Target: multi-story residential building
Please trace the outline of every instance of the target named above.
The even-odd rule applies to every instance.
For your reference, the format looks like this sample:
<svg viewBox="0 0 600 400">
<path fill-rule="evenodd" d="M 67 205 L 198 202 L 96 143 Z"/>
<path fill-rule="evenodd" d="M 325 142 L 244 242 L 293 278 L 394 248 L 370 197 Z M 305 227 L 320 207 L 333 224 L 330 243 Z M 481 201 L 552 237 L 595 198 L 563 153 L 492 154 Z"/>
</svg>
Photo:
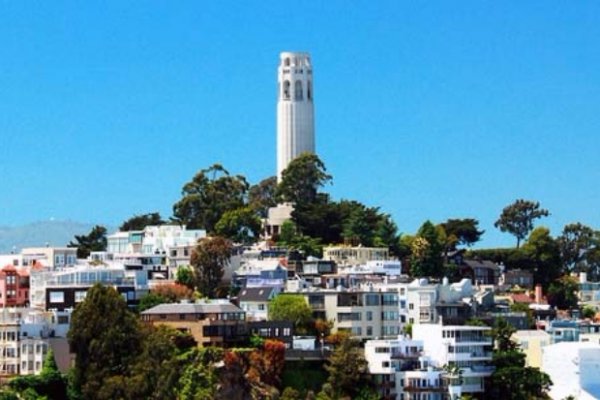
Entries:
<svg viewBox="0 0 600 400">
<path fill-rule="evenodd" d="M 429 283 L 427 279 L 417 279 L 405 287 L 406 293 L 407 310 L 406 313 L 409 323 L 414 324 L 423 324 L 436 323 L 440 321 L 445 324 L 457 324 L 464 323 L 472 314 L 474 302 L 472 300 L 474 293 L 473 287 L 470 280 L 464 279 L 459 282 L 450 284 L 448 280 L 444 278 L 441 284 L 435 284 Z M 402 289 L 400 293 L 402 296 Z"/>
<path fill-rule="evenodd" d="M 533 287 L 534 283 L 533 277 L 533 273 L 530 271 L 519 269 L 515 269 L 504 272 L 500 277 L 499 282 L 500 285 L 511 287 L 514 286 L 518 286 L 522 288 L 526 288 L 528 289 Z"/>
<path fill-rule="evenodd" d="M 23 266 L 23 258 L 21 254 L 16 253 L 12 252 L 14 253 L 6 254 L 0 254 L 0 266 L 13 265 L 11 266 L 18 267 Z"/>
<path fill-rule="evenodd" d="M 479 326 L 461 326 L 434 324 L 419 324 L 412 327 L 413 339 L 422 341 L 424 352 L 430 357 L 432 366 L 443 368 L 447 366 L 454 366 L 459 368 L 462 382 L 461 387 L 462 393 L 484 393 L 484 382 L 492 373 L 494 369 L 491 364 L 492 358 L 492 339 L 490 335 L 491 328 Z"/>
<path fill-rule="evenodd" d="M 598 379 L 600 375 L 600 344 L 588 342 L 562 342 L 545 346 L 542 351 L 542 371 L 548 374 L 553 384 L 550 388 L 549 395 L 552 399 L 565 399 L 569 396 L 579 399 L 600 399 L 600 385 Z"/>
<path fill-rule="evenodd" d="M 81 266 L 61 271 L 32 271 L 30 278 L 30 303 L 32 307 L 49 310 L 51 309 L 62 310 L 75 307 L 77 303 L 84 300 L 88 289 L 97 283 L 114 287 L 124 298 L 129 306 L 135 306 L 140 298 L 148 292 L 148 280 L 145 271 L 127 271 L 123 268 L 98 266 L 94 267 L 88 266 Z"/>
<path fill-rule="evenodd" d="M 64 312 L 44 312 L 27 308 L 4 308 L 0 313 L 0 379 L 16 375 L 37 374 L 41 372 L 43 362 L 49 348 L 66 347 L 67 340 L 66 336 L 69 324 L 70 311 Z M 56 352 L 55 357 L 58 364 L 64 370 L 70 366 L 71 362 L 68 351 L 63 352 Z"/>
<path fill-rule="evenodd" d="M 169 278 L 173 279 L 176 277 L 170 275 L 170 269 L 166 261 L 166 256 L 163 254 L 153 254 L 131 253 L 125 254 L 114 254 L 112 258 L 114 260 L 107 265 L 117 266 L 115 267 L 123 266 L 126 271 L 144 271 L 147 275 L 147 279 L 151 280 L 155 279 L 164 280 Z"/>
<path fill-rule="evenodd" d="M 29 303 L 29 291 L 30 287 L 29 280 L 29 269 L 25 267 L 16 267 L 10 264 L 0 269 L 0 306 L 4 307 L 23 306 L 27 306 Z"/>
<path fill-rule="evenodd" d="M 240 290 L 238 295 L 239 305 L 245 312 L 248 320 L 261 321 L 266 321 L 268 318 L 268 308 L 269 302 L 279 291 L 279 289 L 275 287 L 247 287 Z"/>
<path fill-rule="evenodd" d="M 267 282 L 282 284 L 287 280 L 289 271 L 284 265 L 285 261 L 280 259 L 272 258 L 266 259 L 252 259 L 245 262 L 233 274 L 233 283 L 239 287 L 246 287 L 248 281 L 258 279 Z"/>
<path fill-rule="evenodd" d="M 77 248 L 61 247 L 38 247 L 36 248 L 23 248 L 21 252 L 22 260 L 24 266 L 34 266 L 34 264 L 39 264 L 48 269 L 59 269 L 76 266 L 77 260 Z"/>
<path fill-rule="evenodd" d="M 546 328 L 546 331 L 549 335 L 551 339 L 551 343 L 570 342 L 574 342 L 579 341 L 580 329 L 579 323 L 574 320 L 557 320 L 559 319 L 550 321 Z"/>
<path fill-rule="evenodd" d="M 491 328 L 483 327 L 455 326 L 444 326 L 440 324 L 421 324 L 413 327 L 413 339 L 400 336 L 396 339 L 380 340 L 368 340 L 365 345 L 365 356 L 369 365 L 369 372 L 373 375 L 382 399 L 409 400 L 418 400 L 422 399 L 437 400 L 454 399 L 460 397 L 461 393 L 475 394 L 484 392 L 484 381 L 492 374 L 491 358 L 492 344 L 491 339 L 486 333 Z"/>
<path fill-rule="evenodd" d="M 600 304 L 600 282 L 589 282 L 587 278 L 587 273 L 579 273 L 579 286 L 578 295 L 580 302 L 584 303 L 593 304 L 597 305 Z"/>
<path fill-rule="evenodd" d="M 373 247 L 351 246 L 328 246 L 323 249 L 323 259 L 334 261 L 338 266 L 338 267 L 350 265 L 360 265 L 365 264 L 370 261 L 380 261 L 389 259 L 389 249 L 386 247 Z"/>
<path fill-rule="evenodd" d="M 459 271 L 462 277 L 470 279 L 473 284 L 490 285 L 497 285 L 500 275 L 500 267 L 494 262 L 486 260 L 473 260 L 463 259 L 461 265 L 459 265 Z"/>
<path fill-rule="evenodd" d="M 383 399 L 388 400 L 396 399 L 407 400 L 411 399 L 410 392 L 410 388 L 414 387 L 415 372 L 420 372 L 422 364 L 425 360 L 422 341 L 412 340 L 408 337 L 398 336 L 397 339 L 377 340 L 368 340 L 365 344 L 365 357 L 369 366 L 369 373 L 373 376 L 378 391 Z M 419 386 L 425 386 L 429 384 L 430 379 L 426 379 L 428 383 L 425 385 L 421 385 L 423 380 L 419 379 Z M 406 374 L 411 375 L 410 382 Z M 430 400 L 437 400 L 434 395 Z M 407 393 L 404 387 L 409 387 Z"/>
<path fill-rule="evenodd" d="M 398 295 L 396 291 L 385 292 L 370 290 L 334 290 L 324 289 L 318 290 L 312 289 L 307 291 L 300 292 L 304 297 L 313 311 L 313 315 L 317 318 L 333 322 L 332 332 L 345 331 L 360 339 L 368 339 L 378 337 L 395 337 L 400 331 L 401 327 L 398 310 Z M 282 296 L 289 295 L 282 292 Z"/>
<path fill-rule="evenodd" d="M 172 304 L 161 304 L 141 313 L 142 320 L 147 323 L 158 325 L 166 325 L 178 330 L 191 334 L 200 346 L 217 346 L 228 347 L 245 342 L 248 337 L 248 326 L 246 322 L 246 312 L 225 299 L 212 299 L 194 302 L 184 302 Z"/>
<path fill-rule="evenodd" d="M 523 352 L 526 356 L 526 366 L 540 368 L 542 363 L 542 349 L 551 343 L 551 338 L 549 334 L 542 330 L 518 330 L 513 334 L 512 338 Z"/>
<path fill-rule="evenodd" d="M 170 257 L 170 249 L 173 248 L 177 249 L 182 247 L 195 245 L 199 239 L 206 237 L 206 232 L 203 230 L 188 230 L 185 226 L 175 225 L 162 225 L 158 226 L 147 226 L 142 230 L 138 231 L 118 232 L 107 236 L 107 252 L 117 254 L 137 253 L 148 254 L 164 254 Z M 180 257 L 176 253 L 173 258 L 176 260 Z"/>
</svg>

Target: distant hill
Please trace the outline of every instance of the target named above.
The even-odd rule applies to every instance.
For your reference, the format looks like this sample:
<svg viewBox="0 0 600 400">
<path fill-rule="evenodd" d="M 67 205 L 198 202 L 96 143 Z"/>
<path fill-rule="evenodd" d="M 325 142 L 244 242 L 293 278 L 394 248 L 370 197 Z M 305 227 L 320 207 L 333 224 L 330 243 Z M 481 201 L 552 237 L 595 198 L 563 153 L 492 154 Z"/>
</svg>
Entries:
<svg viewBox="0 0 600 400">
<path fill-rule="evenodd" d="M 70 241 L 74 240 L 74 235 L 88 234 L 92 228 L 96 224 L 71 221 L 56 221 L 52 220 L 31 223 L 19 226 L 0 226 L 0 253 L 9 253 L 14 247 L 18 252 L 24 247 L 41 247 L 47 244 L 50 246 L 66 246 Z M 115 231 L 115 227 L 105 226 L 110 234 Z"/>
</svg>

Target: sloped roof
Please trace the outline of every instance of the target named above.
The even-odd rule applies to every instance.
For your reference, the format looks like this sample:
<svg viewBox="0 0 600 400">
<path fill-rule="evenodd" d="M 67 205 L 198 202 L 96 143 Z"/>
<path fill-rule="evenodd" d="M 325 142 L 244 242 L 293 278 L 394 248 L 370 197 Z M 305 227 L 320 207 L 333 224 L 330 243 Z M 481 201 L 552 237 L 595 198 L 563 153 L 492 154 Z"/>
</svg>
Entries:
<svg viewBox="0 0 600 400">
<path fill-rule="evenodd" d="M 142 315 L 163 314 L 192 314 L 215 313 L 226 313 L 243 312 L 242 309 L 229 302 L 217 302 L 213 303 L 180 303 L 160 304 L 141 313 Z"/>
<path fill-rule="evenodd" d="M 481 260 L 483 261 L 475 260 L 463 260 L 463 263 L 469 267 L 474 269 L 475 268 L 482 268 L 486 269 L 499 270 L 499 267 L 494 262 L 487 260 Z"/>
<path fill-rule="evenodd" d="M 241 290 L 238 296 L 240 302 L 265 302 L 269 300 L 275 288 L 269 287 L 255 287 L 253 288 L 246 288 Z"/>
</svg>

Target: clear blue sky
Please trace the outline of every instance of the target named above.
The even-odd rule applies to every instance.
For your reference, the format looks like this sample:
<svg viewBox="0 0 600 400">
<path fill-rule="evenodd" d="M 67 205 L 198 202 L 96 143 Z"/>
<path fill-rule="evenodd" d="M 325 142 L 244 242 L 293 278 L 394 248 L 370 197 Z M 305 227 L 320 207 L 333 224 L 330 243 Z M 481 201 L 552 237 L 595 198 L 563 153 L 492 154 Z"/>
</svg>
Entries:
<svg viewBox="0 0 600 400">
<path fill-rule="evenodd" d="M 51 218 L 115 224 L 136 213 L 159 211 L 168 217 L 184 183 L 198 170 L 219 161 L 232 173 L 244 174 L 252 184 L 275 173 L 275 115 L 276 69 L 280 50 L 310 51 L 314 63 L 317 150 L 335 181 L 328 189 L 334 198 L 356 199 L 391 213 L 402 232 L 413 233 L 426 218 L 438 223 L 450 217 L 476 217 L 486 231 L 482 246 L 514 245 L 514 239 L 492 227 L 502 208 L 517 198 L 537 200 L 553 214 L 542 222 L 557 235 L 565 224 L 577 220 L 600 229 L 600 3 L 591 1 L 356 2 L 352 8 L 347 1 L 292 2 L 262 1 L 37 2 L 0 1 L 0 225 L 12 225 Z"/>
</svg>

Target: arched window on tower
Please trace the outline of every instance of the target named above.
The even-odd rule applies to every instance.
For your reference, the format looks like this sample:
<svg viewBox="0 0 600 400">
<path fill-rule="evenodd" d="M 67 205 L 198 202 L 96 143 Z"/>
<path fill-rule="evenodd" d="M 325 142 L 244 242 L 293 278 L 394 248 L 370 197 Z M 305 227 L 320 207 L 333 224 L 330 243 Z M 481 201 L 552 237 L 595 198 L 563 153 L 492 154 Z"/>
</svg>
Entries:
<svg viewBox="0 0 600 400">
<path fill-rule="evenodd" d="M 282 95 L 284 100 L 290 100 L 290 81 L 286 80 L 285 80 L 283 84 L 283 91 Z"/>
<path fill-rule="evenodd" d="M 296 80 L 295 85 L 294 94 L 295 100 L 300 101 L 303 99 L 302 87 L 302 83 L 301 80 Z"/>
<path fill-rule="evenodd" d="M 290 58 L 288 57 L 289 58 L 285 58 L 284 62 L 284 66 L 288 66 L 289 68 L 290 64 Z"/>
<path fill-rule="evenodd" d="M 307 100 L 312 101 L 312 84 L 310 80 L 307 83 Z"/>
</svg>

